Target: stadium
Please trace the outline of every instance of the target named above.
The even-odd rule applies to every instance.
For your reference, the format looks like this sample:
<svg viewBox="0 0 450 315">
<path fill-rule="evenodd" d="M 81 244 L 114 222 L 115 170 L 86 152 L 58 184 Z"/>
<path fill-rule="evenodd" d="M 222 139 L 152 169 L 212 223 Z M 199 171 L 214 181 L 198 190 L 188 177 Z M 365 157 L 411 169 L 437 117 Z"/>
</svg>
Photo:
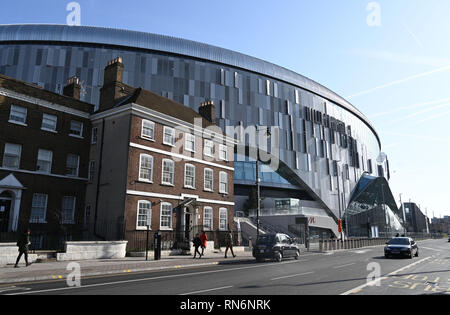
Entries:
<svg viewBox="0 0 450 315">
<path fill-rule="evenodd" d="M 0 73 L 35 84 L 54 92 L 61 93 L 67 79 L 76 75 L 83 85 L 82 100 L 97 105 L 103 81 L 103 70 L 108 61 L 120 56 L 125 64 L 124 83 L 147 89 L 197 110 L 202 102 L 213 101 L 216 107 L 216 123 L 225 131 L 228 126 L 277 126 L 279 135 L 276 156 L 281 160 L 276 170 L 262 163 L 260 172 L 262 204 L 260 212 L 261 229 L 282 231 L 302 237 L 306 234 L 312 238 L 339 236 L 338 223 L 340 218 L 346 222 L 345 231 L 348 235 L 376 237 L 402 231 L 401 215 L 389 187 L 389 165 L 387 157 L 381 150 L 381 141 L 373 125 L 356 107 L 329 89 L 295 72 L 265 61 L 233 51 L 197 42 L 155 34 L 105 28 L 56 25 L 2 25 L 0 29 Z M 235 217 L 242 229 L 250 235 L 255 225 L 256 207 L 255 199 L 256 167 L 255 159 L 237 152 L 235 158 Z"/>
</svg>

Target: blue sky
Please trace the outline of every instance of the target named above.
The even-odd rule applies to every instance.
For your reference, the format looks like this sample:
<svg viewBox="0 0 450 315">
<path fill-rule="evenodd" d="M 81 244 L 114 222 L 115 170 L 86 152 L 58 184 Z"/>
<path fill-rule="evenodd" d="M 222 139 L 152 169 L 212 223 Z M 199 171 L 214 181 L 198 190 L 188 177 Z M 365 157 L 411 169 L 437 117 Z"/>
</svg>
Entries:
<svg viewBox="0 0 450 315">
<path fill-rule="evenodd" d="M 427 207 L 429 216 L 450 215 L 450 206 L 446 197 L 450 192 L 450 187 L 447 180 L 450 176 L 450 122 L 450 18 L 450 0 L 421 1 L 417 0 L 362 0 L 344 1 L 322 0 L 287 0 L 283 1 L 253 0 L 240 1 L 190 0 L 133 0 L 127 1 L 77 0 L 81 7 L 81 24 L 119 28 L 163 34 L 207 43 L 245 53 L 283 66 L 306 76 L 326 86 L 350 101 L 369 118 L 381 136 L 384 151 L 389 155 L 392 176 L 391 187 L 397 201 L 401 192 L 403 200 L 411 200 L 419 204 L 424 212 Z M 66 24 L 66 5 L 71 1 L 61 0 L 16 0 L 3 3 L 0 18 L 1 24 L 36 23 Z"/>
</svg>

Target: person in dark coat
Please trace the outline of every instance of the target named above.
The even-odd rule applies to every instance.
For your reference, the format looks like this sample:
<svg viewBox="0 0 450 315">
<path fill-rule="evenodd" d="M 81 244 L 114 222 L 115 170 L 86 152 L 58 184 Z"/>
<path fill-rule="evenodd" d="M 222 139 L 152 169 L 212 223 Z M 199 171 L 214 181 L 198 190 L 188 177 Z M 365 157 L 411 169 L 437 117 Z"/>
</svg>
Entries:
<svg viewBox="0 0 450 315">
<path fill-rule="evenodd" d="M 30 265 L 28 261 L 28 254 L 30 242 L 30 233 L 31 235 L 30 229 L 27 229 L 25 233 L 20 234 L 19 238 L 16 245 L 19 247 L 19 254 L 16 261 L 15 268 L 18 268 L 18 264 L 22 256 L 23 254 L 24 256 L 27 268 Z"/>
<path fill-rule="evenodd" d="M 198 232 L 195 236 L 195 238 L 193 240 L 193 245 L 195 249 L 194 255 L 193 259 L 195 259 L 198 252 L 200 259 L 202 256 L 203 255 L 199 252 L 199 248 L 202 246 L 202 242 L 200 238 Z"/>
<path fill-rule="evenodd" d="M 226 247 L 225 254 L 225 258 L 227 258 L 227 253 L 230 248 L 233 257 L 236 257 L 233 250 L 233 236 L 231 230 L 228 230 L 225 236 L 225 243 Z"/>
</svg>

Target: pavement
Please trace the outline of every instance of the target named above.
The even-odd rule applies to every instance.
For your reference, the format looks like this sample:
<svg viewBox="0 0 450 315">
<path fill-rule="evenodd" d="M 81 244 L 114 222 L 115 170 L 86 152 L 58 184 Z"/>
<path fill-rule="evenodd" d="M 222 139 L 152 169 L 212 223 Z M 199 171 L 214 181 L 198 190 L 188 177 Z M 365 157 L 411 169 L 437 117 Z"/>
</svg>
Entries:
<svg viewBox="0 0 450 315">
<path fill-rule="evenodd" d="M 4 284 L 0 286 L 0 294 L 21 295 L 106 295 L 144 295 L 233 296 L 302 295 L 393 295 L 450 294 L 450 244 L 446 239 L 419 241 L 419 257 L 385 259 L 382 246 L 378 246 L 324 253 L 312 252 L 303 252 L 299 260 L 287 259 L 280 263 L 268 261 L 258 264 L 248 252 L 240 253 L 239 257 L 225 259 L 218 254 L 200 259 L 173 257 L 166 257 L 162 260 L 146 262 L 133 259 L 115 262 L 81 262 L 82 277 L 79 284 L 66 282 L 67 272 L 53 280 Z M 97 276 L 86 276 L 91 272 L 96 272 L 103 263 L 115 270 L 102 270 L 114 272 Z M 65 263 L 55 270 L 65 270 Z M 1 269 L 1 277 L 7 273 Z M 41 266 L 37 265 L 28 268 L 37 268 Z M 129 272 L 125 267 L 130 266 Z"/>
<path fill-rule="evenodd" d="M 251 252 L 243 251 L 235 251 L 236 256 L 234 259 L 230 253 L 225 260 L 223 252 L 209 252 L 200 258 L 193 259 L 193 255 L 187 256 L 162 256 L 160 260 L 155 261 L 153 255 L 149 255 L 149 259 L 147 262 L 144 257 L 127 257 L 123 259 L 87 260 L 75 262 L 79 265 L 81 273 L 81 277 L 130 273 L 148 271 L 156 271 L 197 267 L 240 262 L 253 259 Z M 0 268 L 0 284 L 20 283 L 25 282 L 66 279 L 74 269 L 73 262 L 53 262 L 35 263 L 26 267 L 22 257 L 20 268 L 14 268 L 14 265 L 8 265 Z"/>
</svg>

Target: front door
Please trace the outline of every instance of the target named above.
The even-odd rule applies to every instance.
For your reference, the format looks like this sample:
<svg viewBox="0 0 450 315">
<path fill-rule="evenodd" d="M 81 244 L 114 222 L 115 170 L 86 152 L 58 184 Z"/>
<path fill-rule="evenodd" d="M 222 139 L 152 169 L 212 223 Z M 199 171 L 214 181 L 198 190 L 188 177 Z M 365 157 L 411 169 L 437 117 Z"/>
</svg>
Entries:
<svg viewBox="0 0 450 315">
<path fill-rule="evenodd" d="M 0 232 L 8 232 L 9 226 L 9 220 L 11 204 L 11 200 L 7 199 L 0 199 Z"/>
<path fill-rule="evenodd" d="M 187 240 L 191 240 L 190 236 L 191 228 L 191 213 L 187 212 L 185 214 L 185 237 Z"/>
</svg>

